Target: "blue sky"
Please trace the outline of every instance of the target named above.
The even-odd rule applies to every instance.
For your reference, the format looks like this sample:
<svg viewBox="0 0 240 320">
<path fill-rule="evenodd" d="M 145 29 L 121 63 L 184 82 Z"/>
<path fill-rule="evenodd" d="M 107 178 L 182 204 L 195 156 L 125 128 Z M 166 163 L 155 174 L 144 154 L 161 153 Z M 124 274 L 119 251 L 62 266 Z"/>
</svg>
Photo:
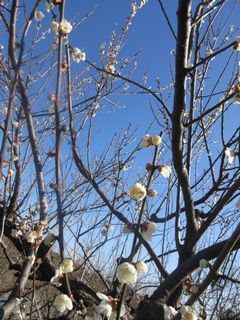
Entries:
<svg viewBox="0 0 240 320">
<path fill-rule="evenodd" d="M 137 14 L 127 36 L 128 40 L 120 54 L 120 58 L 132 57 L 137 53 L 138 68 L 131 77 L 139 82 L 146 71 L 148 78 L 146 86 L 156 87 L 156 78 L 159 78 L 162 87 L 171 86 L 164 91 L 164 98 L 169 99 L 168 104 L 171 110 L 173 88 L 172 87 L 172 72 L 174 76 L 174 58 L 169 52 L 175 48 L 174 39 L 167 27 L 166 22 L 162 14 L 157 0 L 150 0 Z M 91 16 L 69 35 L 69 40 L 72 46 L 82 48 L 86 53 L 87 59 L 100 65 L 99 58 L 99 49 L 102 42 L 109 43 L 112 31 L 120 32 L 121 28 L 130 12 L 131 0 L 103 0 L 73 1 L 67 0 L 65 19 L 70 20 L 74 19 L 75 24 L 95 7 L 95 11 Z M 155 100 L 148 95 L 137 94 L 130 96 L 116 96 L 112 99 L 125 107 L 115 107 L 113 112 L 109 112 L 112 106 L 106 101 L 102 102 L 107 106 L 99 112 L 94 119 L 94 134 L 92 156 L 96 153 L 100 153 L 106 148 L 114 133 L 123 130 L 131 123 L 133 128 L 137 128 L 136 139 L 133 145 L 139 143 L 153 118 L 149 106 L 151 101 L 154 110 L 158 108 Z M 214 85 L 217 73 L 221 70 L 229 56 L 229 51 L 215 61 L 205 88 L 208 93 Z M 227 113 L 226 135 L 230 135 L 233 128 L 239 125 L 239 105 L 232 105 L 231 113 Z M 49 105 L 48 95 L 55 87 L 54 76 L 34 106 L 38 110 L 47 109 Z M 151 159 L 152 150 L 142 150 L 139 154 L 135 163 L 136 168 L 139 166 L 144 173 L 145 163 Z M 168 0 L 163 2 L 174 27 L 176 27 L 176 0 Z M 52 31 L 39 46 L 43 50 L 50 47 L 55 36 Z M 44 11 L 44 3 L 38 8 L 44 12 L 46 17 L 39 32 L 46 30 L 50 23 L 50 15 Z M 73 74 L 79 74 L 86 65 L 82 62 L 77 65 L 73 63 L 72 68 Z M 231 72 L 226 69 L 226 74 L 217 91 L 225 91 L 226 79 L 230 78 Z M 43 147 L 47 149 L 54 144 L 54 135 Z M 171 162 L 171 154 L 169 149 L 167 155 L 161 159 L 165 162 Z M 228 24 L 237 24 L 237 10 L 231 17 L 232 22 Z M 151 134 L 159 133 L 159 127 L 156 123 L 151 130 Z M 166 186 L 166 182 L 162 179 L 159 185 L 160 193 Z M 212 147 L 216 155 L 222 147 L 221 144 Z M 199 168 L 203 169 L 206 164 L 205 156 Z M 214 102 L 218 101 L 219 96 L 209 104 L 210 108 Z M 213 134 L 213 138 L 218 131 L 220 126 L 218 122 L 217 129 Z M 229 1 L 229 9 L 235 1 Z M 131 181 L 126 179 L 127 184 L 132 183 L 133 177 Z M 227 26 L 223 34 L 228 34 Z M 200 1 L 193 1 L 195 5 Z M 237 36 L 234 32 L 233 39 Z M 6 50 L 8 44 L 4 44 Z M 36 85 L 36 90 L 40 90 Z"/>
</svg>

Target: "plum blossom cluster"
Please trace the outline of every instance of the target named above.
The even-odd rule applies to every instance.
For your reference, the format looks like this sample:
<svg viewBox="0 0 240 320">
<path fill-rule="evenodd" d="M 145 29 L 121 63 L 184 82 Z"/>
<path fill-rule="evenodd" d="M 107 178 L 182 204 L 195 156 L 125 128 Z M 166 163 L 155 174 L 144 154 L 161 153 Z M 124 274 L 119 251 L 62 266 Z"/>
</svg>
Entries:
<svg viewBox="0 0 240 320">
<path fill-rule="evenodd" d="M 115 71 L 115 67 L 113 63 L 107 63 L 106 67 L 105 68 L 106 71 L 110 73 L 114 73 Z"/>
<path fill-rule="evenodd" d="M 151 241 L 153 233 L 155 233 L 157 229 L 157 224 L 151 221 L 147 220 L 140 224 L 140 230 L 143 237 L 146 241 Z M 133 232 L 134 230 L 134 225 L 130 223 L 126 224 L 125 224 L 123 228 L 123 233 L 125 234 L 129 234 Z"/>
<path fill-rule="evenodd" d="M 64 259 L 61 263 L 59 267 L 55 270 L 55 274 L 50 281 L 50 283 L 56 286 L 56 287 L 60 287 L 62 285 L 63 275 L 64 274 L 69 273 L 73 271 L 73 261 L 70 259 Z"/>
<path fill-rule="evenodd" d="M 75 47 L 72 52 L 72 57 L 74 62 L 75 61 L 77 63 L 81 62 L 79 61 L 84 61 L 86 60 L 86 56 L 85 52 L 82 52 L 79 48 Z"/>
<path fill-rule="evenodd" d="M 117 277 L 120 283 L 125 284 L 133 284 L 137 282 L 138 273 L 139 274 L 145 274 L 148 272 L 148 268 L 145 262 L 143 261 L 139 261 L 134 264 L 133 263 L 125 262 L 119 265 L 117 269 Z"/>
<path fill-rule="evenodd" d="M 196 314 L 194 309 L 188 306 L 182 306 L 179 311 L 179 312 L 181 316 L 181 320 L 198 320 L 198 316 Z M 170 306 L 164 305 L 163 304 L 164 316 L 164 320 L 172 320 L 178 313 L 178 311 L 174 308 Z"/>
<path fill-rule="evenodd" d="M 63 19 L 59 24 L 58 22 L 54 20 L 52 23 L 52 28 L 55 33 L 61 32 L 64 35 L 68 35 L 72 30 L 72 26 L 70 22 L 69 22 L 65 19 Z"/>
<path fill-rule="evenodd" d="M 148 134 L 144 135 L 144 136 L 142 140 L 141 145 L 143 148 L 147 148 L 151 146 L 156 146 L 160 145 L 160 144 L 162 141 L 162 137 L 161 135 L 157 135 L 151 136 Z"/>
<path fill-rule="evenodd" d="M 141 233 L 144 239 L 148 241 L 151 241 L 152 239 L 152 235 L 156 232 L 157 228 L 157 224 L 151 221 L 147 220 L 141 224 L 140 227 Z"/>
<path fill-rule="evenodd" d="M 45 8 L 47 12 L 49 12 L 55 8 L 53 7 L 55 7 L 53 3 L 51 1 L 50 3 L 46 1 L 45 4 Z"/>
<path fill-rule="evenodd" d="M 85 320 L 100 320 L 104 319 L 115 320 L 117 315 L 117 309 L 118 299 L 114 298 L 110 296 L 106 296 L 105 294 L 98 292 L 97 291 L 97 295 L 101 300 L 100 304 L 98 306 L 90 308 L 87 309 L 87 313 L 85 317 Z M 123 317 L 126 311 L 124 305 L 121 306 L 120 316 Z"/>
<path fill-rule="evenodd" d="M 27 242 L 33 244 L 39 242 L 43 240 L 43 236 L 44 232 L 47 228 L 47 222 L 46 220 L 42 220 L 34 226 L 34 229 L 30 228 L 29 224 L 28 223 L 28 217 L 25 221 L 24 219 L 23 222 L 11 231 L 11 236 L 15 238 L 17 238 L 21 237 L 25 238 Z M 33 214 L 34 216 L 34 212 L 30 212 L 31 217 Z"/>
<path fill-rule="evenodd" d="M 157 165 L 156 167 L 160 174 L 161 175 L 165 178 L 168 178 L 170 176 L 171 172 L 172 171 L 170 166 L 166 165 Z"/>
<path fill-rule="evenodd" d="M 146 168 L 147 171 L 149 172 L 153 172 L 154 170 L 158 170 L 159 174 L 165 178 L 168 178 L 170 175 L 172 171 L 171 167 L 165 164 L 163 165 L 159 165 L 153 166 L 151 163 L 147 163 Z"/>
</svg>

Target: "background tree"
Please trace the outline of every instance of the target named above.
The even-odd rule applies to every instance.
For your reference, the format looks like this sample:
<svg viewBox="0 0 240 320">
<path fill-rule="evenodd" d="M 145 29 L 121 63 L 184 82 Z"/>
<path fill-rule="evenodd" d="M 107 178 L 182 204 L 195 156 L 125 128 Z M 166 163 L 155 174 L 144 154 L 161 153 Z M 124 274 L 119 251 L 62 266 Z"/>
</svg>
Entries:
<svg viewBox="0 0 240 320">
<path fill-rule="evenodd" d="M 240 101 L 240 88 L 238 84 L 238 54 L 240 43 L 234 24 L 239 1 L 201 1 L 179 0 L 173 9 L 163 1 L 154 1 L 160 17 L 166 26 L 162 35 L 168 34 L 174 46 L 170 53 L 169 76 L 164 74 L 152 80 L 150 73 L 137 68 L 139 59 L 138 46 L 131 55 L 123 50 L 130 45 L 135 21 L 153 1 L 129 2 L 129 13 L 124 23 L 112 32 L 109 44 L 101 43 L 97 59 L 90 60 L 91 53 L 74 45 L 83 23 L 90 23 L 90 18 L 98 13 L 94 7 L 82 17 L 75 13 L 69 2 L 62 0 L 50 2 L 1 1 L 0 9 L 2 37 L 1 58 L 1 140 L 0 163 L 1 187 L 0 240 L 6 268 L 17 271 L 14 283 L 7 288 L 6 281 L 2 282 L 2 291 L 7 291 L 7 296 L 0 310 L 0 319 L 12 317 L 26 319 L 151 319 L 238 319 L 240 226 L 238 220 L 240 203 L 239 196 L 239 134 L 238 105 Z M 131 110 L 131 103 L 138 103 L 140 95 L 143 107 L 139 107 L 137 117 L 144 119 L 144 130 L 137 129 L 136 113 Z M 120 108 L 126 117 L 125 128 L 118 126 Z M 152 64 L 165 65 L 165 61 L 160 59 Z M 16 252 L 8 249 L 16 246 Z M 153 39 L 154 44 L 162 38 Z"/>
</svg>

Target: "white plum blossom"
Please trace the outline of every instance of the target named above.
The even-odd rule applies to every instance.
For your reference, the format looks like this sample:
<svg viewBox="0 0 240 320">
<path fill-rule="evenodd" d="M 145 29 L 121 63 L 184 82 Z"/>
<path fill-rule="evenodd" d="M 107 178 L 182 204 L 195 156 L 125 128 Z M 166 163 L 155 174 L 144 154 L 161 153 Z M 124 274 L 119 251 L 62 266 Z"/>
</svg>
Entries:
<svg viewBox="0 0 240 320">
<path fill-rule="evenodd" d="M 198 318 L 194 310 L 194 309 L 189 306 L 182 306 L 180 310 L 181 316 L 182 314 L 181 320 L 197 320 Z"/>
<path fill-rule="evenodd" d="M 106 301 L 105 299 L 100 302 L 100 303 L 95 309 L 97 313 L 98 314 L 109 319 L 112 313 L 112 307 L 110 303 L 108 301 L 108 297 L 106 297 L 107 299 Z"/>
<path fill-rule="evenodd" d="M 141 232 L 144 239 L 148 241 L 152 240 L 152 235 L 157 229 L 157 225 L 155 223 L 148 220 L 147 220 L 143 223 L 142 223 L 140 227 L 141 227 Z"/>
<path fill-rule="evenodd" d="M 86 56 L 85 52 L 82 52 L 79 48 L 75 47 L 73 50 L 72 55 L 73 61 L 76 61 L 74 62 L 79 63 L 80 61 L 84 61 L 86 60 Z"/>
<path fill-rule="evenodd" d="M 65 259 L 61 262 L 60 267 L 60 272 L 65 273 L 69 273 L 73 271 L 73 261 L 70 259 Z"/>
<path fill-rule="evenodd" d="M 169 320 L 173 319 L 173 318 L 177 313 L 177 311 L 175 310 L 176 309 L 170 306 L 168 306 L 165 304 L 163 305 L 164 313 L 164 320 Z"/>
<path fill-rule="evenodd" d="M 125 284 L 132 284 L 136 283 L 137 279 L 137 270 L 131 263 L 125 262 L 121 264 L 120 264 L 117 269 L 117 277 L 120 283 Z"/>
<path fill-rule="evenodd" d="M 31 231 L 27 236 L 26 240 L 27 240 L 28 243 L 36 243 L 34 242 L 38 239 L 39 235 L 37 231 Z"/>
<path fill-rule="evenodd" d="M 45 8 L 47 12 L 49 12 L 54 9 L 54 5 L 51 1 L 49 4 L 46 0 L 45 4 Z"/>
<path fill-rule="evenodd" d="M 57 33 L 59 30 L 59 23 L 58 22 L 54 20 L 54 22 L 53 20 L 51 26 L 54 32 Z"/>
<path fill-rule="evenodd" d="M 60 269 L 55 269 L 55 275 L 51 278 L 50 282 L 51 284 L 57 286 L 55 287 L 60 287 L 62 284 L 62 280 L 61 282 L 62 277 L 62 273 L 61 273 Z"/>
<path fill-rule="evenodd" d="M 133 225 L 129 223 L 130 224 L 125 224 L 123 227 L 122 231 L 124 234 L 128 234 L 132 233 L 133 229 Z"/>
<path fill-rule="evenodd" d="M 45 15 L 40 11 L 35 11 L 35 12 L 34 16 L 36 21 L 40 22 L 41 21 L 45 18 Z"/>
<path fill-rule="evenodd" d="M 18 237 L 23 235 L 21 230 L 16 229 L 12 229 L 11 234 L 11 236 L 15 238 L 20 238 Z"/>
<path fill-rule="evenodd" d="M 160 145 L 161 141 L 162 141 L 162 137 L 160 135 L 156 135 L 151 137 L 152 143 L 152 144 L 156 146 Z"/>
<path fill-rule="evenodd" d="M 63 33 L 64 34 L 69 34 L 72 30 L 72 25 L 65 19 L 64 19 L 60 22 L 59 27 L 59 31 Z"/>
<path fill-rule="evenodd" d="M 107 64 L 106 67 L 106 71 L 112 73 L 116 72 L 115 71 L 115 67 L 114 64 Z"/>
<path fill-rule="evenodd" d="M 228 158 L 228 164 L 232 164 L 234 162 L 236 155 L 236 153 L 229 148 L 227 147 L 225 151 L 225 154 Z"/>
<path fill-rule="evenodd" d="M 66 310 L 72 310 L 73 306 L 72 301 L 66 294 L 61 294 L 57 296 L 56 297 L 54 301 L 54 305 L 58 311 L 58 312 L 62 313 Z"/>
<path fill-rule="evenodd" d="M 99 316 L 103 316 L 105 319 L 105 317 L 110 320 L 114 320 L 116 319 L 117 311 L 117 305 L 118 299 L 116 299 L 110 296 L 107 296 L 101 293 L 97 292 L 97 296 L 102 300 L 99 305 L 95 308 L 96 313 L 92 315 L 92 319 L 97 320 L 102 318 L 103 317 L 99 318 Z M 120 316 L 123 316 L 125 313 L 126 312 L 125 307 L 123 304 L 121 307 Z M 95 319 L 94 317 L 95 315 Z"/>
<path fill-rule="evenodd" d="M 208 261 L 205 259 L 201 259 L 199 262 L 199 266 L 201 269 L 206 268 L 210 267 L 209 266 Z"/>
<path fill-rule="evenodd" d="M 137 263 L 136 261 L 135 267 L 138 273 L 142 273 L 144 274 L 148 272 L 148 268 L 147 264 L 143 261 L 138 261 Z"/>
<path fill-rule="evenodd" d="M 157 168 L 160 173 L 164 178 L 168 178 L 170 176 L 171 172 L 171 167 L 167 165 L 158 165 Z"/>
<path fill-rule="evenodd" d="M 132 198 L 142 200 L 145 198 L 146 194 L 146 190 L 144 186 L 139 183 L 135 183 L 128 191 L 129 194 Z"/>
<path fill-rule="evenodd" d="M 69 273 L 73 271 L 73 261 L 70 259 L 64 259 L 61 263 L 59 268 L 55 269 L 55 273 L 54 277 L 51 278 L 50 283 L 58 287 L 59 287 L 63 284 L 62 283 L 61 279 L 63 278 L 63 274 L 65 273 Z"/>
<path fill-rule="evenodd" d="M 151 146 L 152 142 L 151 144 L 151 136 L 149 134 L 145 134 L 142 140 L 141 145 L 144 149 L 145 148 Z"/>
</svg>

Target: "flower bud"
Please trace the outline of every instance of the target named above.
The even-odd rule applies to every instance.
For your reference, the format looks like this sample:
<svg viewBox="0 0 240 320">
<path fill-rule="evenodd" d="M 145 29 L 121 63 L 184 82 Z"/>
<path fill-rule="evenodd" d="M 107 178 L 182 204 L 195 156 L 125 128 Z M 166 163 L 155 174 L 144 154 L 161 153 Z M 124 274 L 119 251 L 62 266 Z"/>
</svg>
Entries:
<svg viewBox="0 0 240 320">
<path fill-rule="evenodd" d="M 135 267 L 131 264 L 127 262 L 123 262 L 125 263 L 120 264 L 117 269 L 117 277 L 120 283 L 125 284 L 131 284 L 136 283 L 137 279 L 137 271 Z"/>
<path fill-rule="evenodd" d="M 157 196 L 157 191 L 153 189 L 149 189 L 147 192 L 147 194 L 149 197 L 153 197 Z"/>
</svg>

